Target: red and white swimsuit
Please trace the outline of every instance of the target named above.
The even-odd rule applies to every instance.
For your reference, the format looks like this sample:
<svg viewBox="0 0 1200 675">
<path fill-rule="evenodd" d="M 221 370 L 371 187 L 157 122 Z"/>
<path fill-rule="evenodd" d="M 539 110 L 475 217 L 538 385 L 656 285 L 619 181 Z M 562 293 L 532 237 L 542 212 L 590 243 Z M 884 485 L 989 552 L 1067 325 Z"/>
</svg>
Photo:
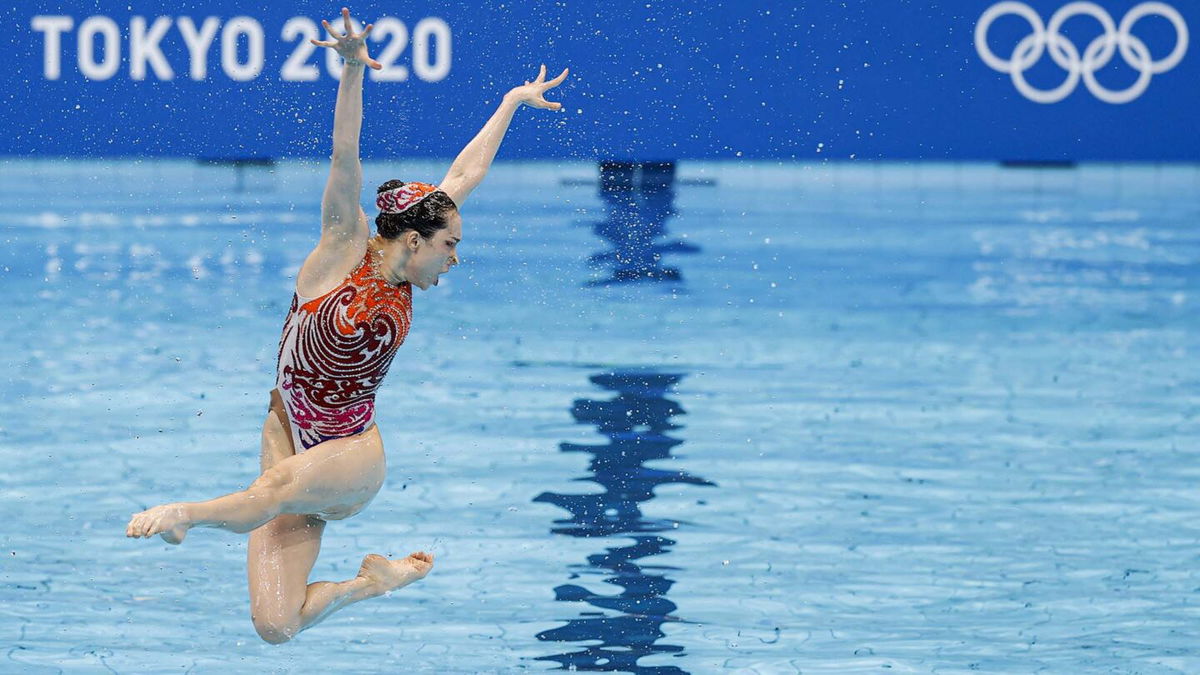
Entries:
<svg viewBox="0 0 1200 675">
<path fill-rule="evenodd" d="M 360 433 L 373 425 L 375 391 L 382 382 L 397 350 L 407 335 L 412 320 L 412 287 L 407 282 L 397 286 L 389 284 L 378 271 L 380 254 L 368 248 L 363 259 L 338 287 L 317 298 L 308 298 L 295 294 L 284 326 L 278 354 L 276 386 L 282 399 L 297 453 L 325 441 Z"/>
</svg>

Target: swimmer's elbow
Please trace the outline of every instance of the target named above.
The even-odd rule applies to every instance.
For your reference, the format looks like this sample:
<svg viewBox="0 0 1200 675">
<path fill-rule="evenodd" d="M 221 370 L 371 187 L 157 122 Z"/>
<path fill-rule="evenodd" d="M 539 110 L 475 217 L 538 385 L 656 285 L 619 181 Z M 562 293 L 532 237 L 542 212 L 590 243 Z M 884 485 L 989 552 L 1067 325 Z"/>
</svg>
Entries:
<svg viewBox="0 0 1200 675">
<path fill-rule="evenodd" d="M 456 206 L 460 207 L 466 198 L 483 179 L 485 174 L 464 171 L 452 170 L 442 181 L 439 188 L 449 196 Z"/>
<path fill-rule="evenodd" d="M 334 149 L 331 155 L 331 163 L 336 166 L 343 167 L 361 167 L 361 164 L 357 148 L 346 148 L 335 145 Z"/>
</svg>

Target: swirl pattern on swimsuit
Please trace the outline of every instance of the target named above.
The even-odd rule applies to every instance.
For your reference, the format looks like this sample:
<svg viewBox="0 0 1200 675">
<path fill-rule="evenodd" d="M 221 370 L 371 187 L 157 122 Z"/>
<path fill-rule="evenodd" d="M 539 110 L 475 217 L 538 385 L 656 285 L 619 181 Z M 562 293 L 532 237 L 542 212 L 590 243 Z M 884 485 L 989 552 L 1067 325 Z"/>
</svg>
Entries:
<svg viewBox="0 0 1200 675">
<path fill-rule="evenodd" d="M 309 299 L 294 295 L 289 313 L 285 322 L 278 352 L 276 386 L 284 403 L 297 451 L 310 448 L 324 441 L 360 433 L 373 423 L 375 392 L 383 380 L 397 350 L 406 337 L 412 318 L 412 291 L 410 283 L 392 286 L 378 272 L 371 258 L 377 254 L 368 250 L 359 264 L 338 287 L 317 298 Z"/>
</svg>

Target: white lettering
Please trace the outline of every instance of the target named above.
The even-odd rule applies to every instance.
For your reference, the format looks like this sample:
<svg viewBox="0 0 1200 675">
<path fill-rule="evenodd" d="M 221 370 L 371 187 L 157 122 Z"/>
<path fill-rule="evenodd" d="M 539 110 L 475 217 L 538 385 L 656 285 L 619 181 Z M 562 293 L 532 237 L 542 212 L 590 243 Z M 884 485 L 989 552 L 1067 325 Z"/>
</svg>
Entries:
<svg viewBox="0 0 1200 675">
<path fill-rule="evenodd" d="M 254 79 L 262 71 L 264 58 L 264 34 L 261 26 L 255 19 L 245 16 L 238 16 L 226 23 L 222 31 L 222 67 L 227 76 L 236 81 L 246 81 Z M 238 62 L 238 38 L 243 35 L 248 39 L 248 55 L 245 63 Z"/>
<path fill-rule="evenodd" d="M 394 18 L 384 17 L 377 21 L 370 37 L 371 41 L 380 42 L 391 38 L 377 58 L 382 67 L 380 70 L 370 70 L 370 76 L 373 81 L 389 81 L 402 82 L 408 79 L 408 68 L 402 65 L 396 65 L 395 62 L 408 46 L 409 33 L 405 24 Z"/>
<path fill-rule="evenodd" d="M 72 30 L 74 20 L 69 16 L 33 16 L 31 24 L 33 31 L 45 33 L 43 67 L 44 77 L 49 80 L 57 80 L 61 75 L 61 33 Z"/>
<path fill-rule="evenodd" d="M 120 39 L 118 27 L 112 19 L 104 16 L 92 16 L 82 22 L 78 30 L 78 65 L 84 76 L 93 80 L 107 80 L 117 72 L 120 64 Z M 95 59 L 94 44 L 96 34 L 102 35 L 104 39 L 103 56 L 98 64 Z"/>
<path fill-rule="evenodd" d="M 73 30 L 76 34 L 78 67 L 85 80 L 107 80 L 115 76 L 127 59 L 130 79 L 134 81 L 145 81 L 152 70 L 154 78 L 164 81 L 174 80 L 177 74 L 167 56 L 178 46 L 171 44 L 171 26 L 176 25 L 188 51 L 188 70 L 191 80 L 207 80 L 209 60 L 219 30 L 221 68 L 231 80 L 243 82 L 259 78 L 265 65 L 265 36 L 261 22 L 250 16 L 236 16 L 223 23 L 219 17 L 209 15 L 200 23 L 188 16 L 130 16 L 127 28 L 129 40 L 127 58 L 122 58 L 124 26 L 119 26 L 113 18 L 100 15 L 86 17 L 76 26 L 74 17 L 63 15 L 37 15 L 30 18 L 33 31 L 43 34 L 43 78 L 56 81 L 62 77 L 65 41 Z M 370 39 L 379 45 L 381 70 L 369 72 L 372 80 L 402 82 L 412 74 L 424 81 L 437 82 L 447 77 L 452 67 L 452 37 L 449 25 L 439 17 L 427 17 L 418 22 L 411 32 L 403 22 L 391 17 L 381 17 Z M 281 35 L 283 41 L 294 43 L 280 73 L 282 81 L 315 81 L 321 78 L 321 62 L 313 62 L 315 48 L 309 40 L 322 38 L 323 32 L 311 18 L 296 15 L 285 22 Z M 344 65 L 334 50 L 323 49 L 324 69 L 333 79 L 339 79 Z M 411 44 L 411 65 L 400 62 Z M 351 30 L 362 31 L 356 22 Z"/>
<path fill-rule="evenodd" d="M 190 77 L 194 80 L 204 80 L 207 75 L 207 60 L 208 50 L 212 43 L 220 23 L 218 19 L 210 16 L 205 19 L 199 31 L 190 17 L 179 17 L 176 23 L 183 37 L 188 49 L 190 57 Z"/>
<path fill-rule="evenodd" d="M 418 22 L 413 31 L 413 70 L 420 79 L 429 82 L 438 82 L 448 75 L 451 65 L 451 38 L 449 25 L 439 17 L 427 17 Z M 436 37 L 436 61 L 431 64 L 430 39 Z"/>
<path fill-rule="evenodd" d="M 143 16 L 133 16 L 130 23 L 130 46 L 129 57 L 131 78 L 136 81 L 144 80 L 146 76 L 146 67 L 148 63 L 153 69 L 156 77 L 160 80 L 170 80 L 174 78 L 174 72 L 159 47 L 159 43 L 171 24 L 171 19 L 164 16 L 157 17 L 147 33 L 146 20 Z"/>
<path fill-rule="evenodd" d="M 281 36 L 286 42 L 299 38 L 295 48 L 285 63 L 281 71 L 281 76 L 284 81 L 315 81 L 319 79 L 320 73 L 316 65 L 308 63 L 309 57 L 316 48 L 309 40 L 319 38 L 319 32 L 315 23 L 307 17 L 293 17 L 284 24 Z"/>
</svg>

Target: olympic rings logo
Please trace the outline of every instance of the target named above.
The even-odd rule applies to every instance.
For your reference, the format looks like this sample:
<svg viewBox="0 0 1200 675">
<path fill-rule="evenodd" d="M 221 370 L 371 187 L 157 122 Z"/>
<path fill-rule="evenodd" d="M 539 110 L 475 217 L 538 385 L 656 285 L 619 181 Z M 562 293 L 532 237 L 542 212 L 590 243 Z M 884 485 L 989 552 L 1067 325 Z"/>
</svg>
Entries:
<svg viewBox="0 0 1200 675">
<path fill-rule="evenodd" d="M 1152 76 L 1172 69 L 1181 61 L 1188 48 L 1188 27 L 1179 12 L 1163 2 L 1144 2 L 1132 8 L 1121 20 L 1119 27 L 1105 10 L 1092 2 L 1082 1 L 1071 2 L 1054 13 L 1047 25 L 1029 5 L 1011 0 L 998 3 L 985 11 L 975 27 L 975 46 L 982 60 L 991 68 L 1010 75 L 1017 90 L 1027 98 L 1037 103 L 1050 104 L 1063 100 L 1075 90 L 1081 78 L 1090 92 L 1100 100 L 1113 104 L 1127 103 L 1141 96 L 1148 87 Z M 1175 48 L 1165 59 L 1153 60 L 1146 44 L 1132 34 L 1132 28 L 1140 19 L 1152 15 L 1162 16 L 1173 24 L 1176 34 Z M 1025 19 L 1033 31 L 1018 43 L 1008 61 L 997 57 L 988 46 L 987 35 L 992 24 L 999 16 L 1013 14 Z M 1118 50 L 1125 61 L 1139 73 L 1137 80 L 1125 90 L 1109 90 L 1096 80 L 1095 73 L 1110 62 Z M 1077 15 L 1091 16 L 1101 24 L 1105 32 L 1096 38 L 1080 53 L 1077 47 L 1059 32 L 1064 22 Z M 1068 73 L 1066 80 L 1056 88 L 1045 90 L 1037 89 L 1027 82 L 1024 73 L 1038 62 L 1047 49 L 1054 62 Z"/>
</svg>

